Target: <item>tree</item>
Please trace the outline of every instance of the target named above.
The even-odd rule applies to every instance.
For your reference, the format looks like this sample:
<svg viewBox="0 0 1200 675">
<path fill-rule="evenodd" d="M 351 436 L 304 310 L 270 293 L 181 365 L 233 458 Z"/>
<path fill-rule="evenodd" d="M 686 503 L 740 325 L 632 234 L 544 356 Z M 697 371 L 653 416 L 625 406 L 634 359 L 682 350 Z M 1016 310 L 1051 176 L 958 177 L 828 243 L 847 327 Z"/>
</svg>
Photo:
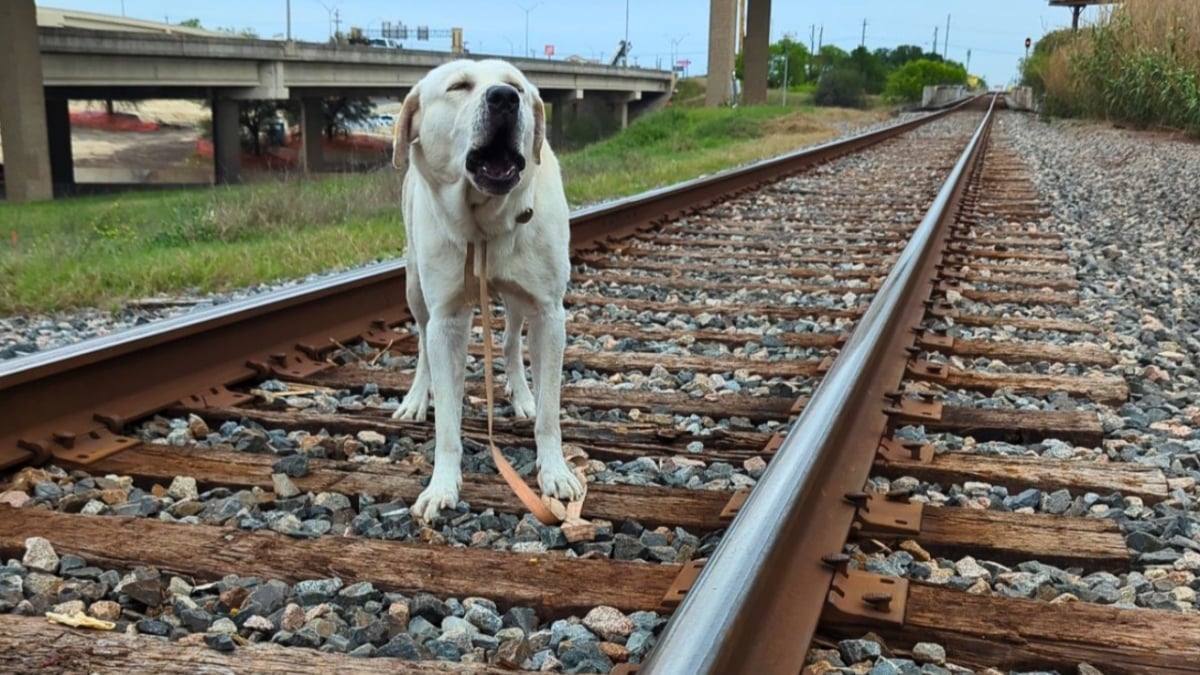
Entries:
<svg viewBox="0 0 1200 675">
<path fill-rule="evenodd" d="M 821 73 L 837 67 L 849 59 L 849 53 L 842 49 L 833 45 L 824 45 L 819 49 L 817 54 L 813 58 L 813 68 L 810 75 L 814 79 L 820 79 Z"/>
<path fill-rule="evenodd" d="M 883 62 L 876 53 L 872 53 L 861 45 L 849 54 L 849 65 L 861 75 L 863 88 L 867 93 L 878 94 L 882 92 L 886 83 L 887 70 Z"/>
<path fill-rule="evenodd" d="M 294 115 L 286 101 L 264 100 L 247 100 L 239 102 L 239 122 L 242 132 L 243 146 L 252 151 L 255 156 L 262 156 L 262 149 L 260 137 L 266 123 L 277 118 L 280 110 L 285 111 L 285 117 Z"/>
<path fill-rule="evenodd" d="M 889 70 L 899 68 L 910 62 L 923 59 L 934 61 L 940 61 L 944 59 L 939 55 L 925 52 L 922 46 L 914 45 L 901 45 L 893 49 L 881 48 L 876 50 L 875 54 Z"/>
<path fill-rule="evenodd" d="M 779 41 L 769 46 L 768 63 L 768 83 L 770 87 L 780 88 L 784 86 L 785 67 L 789 85 L 798 82 L 803 79 L 810 55 L 807 48 L 803 45 L 786 36 Z"/>
<path fill-rule="evenodd" d="M 793 83 L 801 81 L 810 57 L 809 51 L 804 45 L 785 36 L 779 41 L 768 46 L 768 87 L 779 88 L 783 86 L 785 67 L 786 60 L 788 82 Z M 739 53 L 735 60 L 735 75 L 740 79 L 744 79 L 744 53 Z"/>
<path fill-rule="evenodd" d="M 333 138 L 338 131 L 346 131 L 351 124 L 359 122 L 364 122 L 374 116 L 375 104 L 369 97 L 355 97 L 333 96 L 322 99 L 325 134 L 327 138 Z"/>
</svg>

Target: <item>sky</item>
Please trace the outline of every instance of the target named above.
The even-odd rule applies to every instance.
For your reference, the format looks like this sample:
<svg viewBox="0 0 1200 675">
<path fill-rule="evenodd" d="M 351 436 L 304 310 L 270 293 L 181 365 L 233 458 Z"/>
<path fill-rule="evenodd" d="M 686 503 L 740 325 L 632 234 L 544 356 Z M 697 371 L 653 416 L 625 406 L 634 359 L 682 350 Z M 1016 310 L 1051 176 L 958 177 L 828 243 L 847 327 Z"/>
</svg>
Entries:
<svg viewBox="0 0 1200 675">
<path fill-rule="evenodd" d="M 293 39 L 323 41 L 329 37 L 336 16 L 343 31 L 354 25 L 376 32 L 383 21 L 446 30 L 461 26 L 469 52 L 514 57 L 530 53 L 544 59 L 545 45 L 553 45 L 555 59 L 573 55 L 608 61 L 627 32 L 632 45 L 630 64 L 667 68 L 672 60 L 690 60 L 687 75 L 701 74 L 706 70 L 709 0 L 290 0 Z M 1035 41 L 1049 30 L 1070 26 L 1070 9 L 1050 6 L 1047 0 L 773 0 L 770 34 L 772 43 L 787 34 L 806 45 L 818 39 L 850 51 L 861 44 L 865 19 L 865 46 L 872 49 L 915 43 L 931 50 L 936 28 L 939 54 L 946 49 L 946 25 L 949 17 L 948 58 L 968 64 L 970 71 L 993 85 L 1014 83 L 1026 36 Z M 205 27 L 253 28 L 262 38 L 284 37 L 288 0 L 206 0 L 202 3 L 153 0 L 38 0 L 37 5 L 94 12 L 174 23 L 197 17 Z M 405 47 L 449 51 L 449 37 L 418 41 L 410 34 Z M 1083 21 L 1096 20 L 1098 9 L 1087 8 Z"/>
</svg>

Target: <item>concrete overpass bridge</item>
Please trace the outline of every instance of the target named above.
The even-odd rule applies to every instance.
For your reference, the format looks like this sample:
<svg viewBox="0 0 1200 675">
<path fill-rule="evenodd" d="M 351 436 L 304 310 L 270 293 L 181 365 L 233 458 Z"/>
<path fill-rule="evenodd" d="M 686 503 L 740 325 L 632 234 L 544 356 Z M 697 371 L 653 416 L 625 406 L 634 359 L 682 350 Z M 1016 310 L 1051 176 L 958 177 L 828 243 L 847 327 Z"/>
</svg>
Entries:
<svg viewBox="0 0 1200 675">
<path fill-rule="evenodd" d="M 301 102 L 302 156 L 310 168 L 321 165 L 321 97 L 335 95 L 403 97 L 427 70 L 458 55 L 441 52 L 398 51 L 354 45 L 329 45 L 163 32 L 37 27 L 33 0 L 4 0 L 0 7 L 0 130 L 4 144 L 6 196 L 13 201 L 50 198 L 53 189 L 67 192 L 74 183 L 68 104 L 70 99 L 131 100 L 154 98 L 206 99 L 212 104 L 216 183 L 231 183 L 240 180 L 239 101 L 256 99 L 296 99 Z M 551 141 L 562 138 L 564 123 L 583 116 L 599 119 L 604 124 L 623 127 L 631 118 L 669 98 L 673 83 L 672 72 L 517 58 L 515 62 L 539 88 L 551 111 Z"/>
</svg>

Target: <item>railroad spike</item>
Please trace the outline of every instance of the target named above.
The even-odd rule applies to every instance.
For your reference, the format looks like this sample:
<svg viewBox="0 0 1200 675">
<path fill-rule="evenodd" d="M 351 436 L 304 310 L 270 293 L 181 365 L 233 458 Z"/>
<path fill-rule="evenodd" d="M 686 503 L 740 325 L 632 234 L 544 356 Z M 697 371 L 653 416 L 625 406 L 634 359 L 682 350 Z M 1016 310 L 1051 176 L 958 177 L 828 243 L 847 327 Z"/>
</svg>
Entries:
<svg viewBox="0 0 1200 675">
<path fill-rule="evenodd" d="M 851 558 L 849 555 L 841 552 L 826 554 L 820 560 L 825 564 L 832 567 L 838 567 L 846 565 L 850 562 Z"/>
<path fill-rule="evenodd" d="M 869 592 L 862 595 L 862 600 L 866 603 L 874 607 L 883 611 L 887 610 L 893 598 L 892 593 L 882 592 Z"/>
</svg>

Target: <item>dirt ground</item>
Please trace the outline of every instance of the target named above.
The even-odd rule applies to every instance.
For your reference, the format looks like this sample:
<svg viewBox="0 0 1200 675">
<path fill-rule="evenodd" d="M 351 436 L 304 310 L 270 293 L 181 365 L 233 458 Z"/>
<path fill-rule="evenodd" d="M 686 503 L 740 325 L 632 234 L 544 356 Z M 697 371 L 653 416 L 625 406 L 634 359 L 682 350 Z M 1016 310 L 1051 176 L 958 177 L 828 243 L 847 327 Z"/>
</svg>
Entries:
<svg viewBox="0 0 1200 675">
<path fill-rule="evenodd" d="M 184 100 L 149 100 L 138 102 L 117 102 L 114 107 L 116 112 L 137 114 L 141 119 L 157 121 L 161 125 L 157 131 L 149 132 L 108 131 L 76 125 L 72 129 L 72 152 L 77 167 L 96 167 L 117 166 L 133 169 L 157 169 L 196 166 L 195 143 L 211 114 L 208 108 L 196 102 Z M 104 102 L 78 101 L 71 104 L 70 112 L 104 111 Z M 4 158 L 0 149 L 0 164 Z"/>
</svg>

